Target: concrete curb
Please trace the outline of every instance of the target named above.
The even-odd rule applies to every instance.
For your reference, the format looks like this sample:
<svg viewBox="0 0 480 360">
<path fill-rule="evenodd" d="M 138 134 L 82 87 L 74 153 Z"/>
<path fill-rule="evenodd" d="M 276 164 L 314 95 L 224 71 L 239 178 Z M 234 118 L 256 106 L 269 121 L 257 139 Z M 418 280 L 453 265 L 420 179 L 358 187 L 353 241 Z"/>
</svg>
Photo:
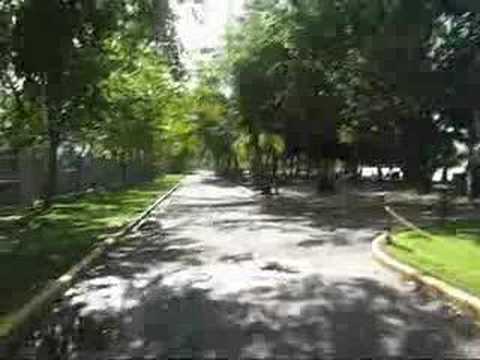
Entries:
<svg viewBox="0 0 480 360">
<path fill-rule="evenodd" d="M 32 321 L 36 319 L 45 311 L 49 310 L 49 305 L 65 292 L 85 269 L 98 259 L 111 247 L 121 242 L 122 238 L 130 232 L 139 228 L 151 213 L 174 193 L 183 184 L 183 178 L 167 192 L 158 199 L 140 215 L 126 226 L 123 230 L 110 236 L 98 245 L 90 253 L 63 275 L 49 284 L 32 299 L 22 308 L 17 312 L 11 316 L 10 325 L 1 330 L 0 335 L 0 359 L 9 354 L 16 345 L 20 342 L 27 332 Z"/>
<path fill-rule="evenodd" d="M 416 269 L 397 260 L 383 250 L 387 243 L 387 234 L 383 233 L 372 241 L 372 254 L 375 260 L 384 266 L 404 276 L 405 278 L 413 280 L 425 286 L 438 292 L 457 306 L 463 310 L 465 310 L 474 315 L 478 322 L 480 319 L 480 298 L 477 297 L 434 277 L 427 275 Z"/>
</svg>

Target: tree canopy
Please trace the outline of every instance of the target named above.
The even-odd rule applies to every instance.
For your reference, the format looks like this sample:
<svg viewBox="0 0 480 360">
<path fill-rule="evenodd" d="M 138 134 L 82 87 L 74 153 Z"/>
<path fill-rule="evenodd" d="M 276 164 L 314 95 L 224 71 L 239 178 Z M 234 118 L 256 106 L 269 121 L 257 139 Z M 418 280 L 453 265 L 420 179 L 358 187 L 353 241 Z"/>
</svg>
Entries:
<svg viewBox="0 0 480 360">
<path fill-rule="evenodd" d="M 16 151 L 24 147 L 45 144 L 49 149 L 49 187 L 46 191 L 47 200 L 55 194 L 58 150 L 66 142 L 87 144 L 101 155 L 124 159 L 139 151 L 153 155 L 156 142 L 168 109 L 176 96 L 185 96 L 177 84 L 182 80 L 183 70 L 179 61 L 179 48 L 173 24 L 174 18 L 167 0 L 141 1 L 134 0 L 115 2 L 94 0 L 50 1 L 31 0 L 27 1 L 1 0 L 0 5 L 1 47 L 0 70 L 0 130 L 8 146 Z"/>
<path fill-rule="evenodd" d="M 339 159 L 352 169 L 359 165 L 401 167 L 407 180 L 420 189 L 429 190 L 433 173 L 439 168 L 452 165 L 457 154 L 455 142 L 467 142 L 472 150 L 477 142 L 473 126 L 477 100 L 477 74 L 479 14 L 473 2 L 429 0 L 420 3 L 381 0 L 371 1 L 294 1 L 256 0 L 249 3 L 246 19 L 228 32 L 226 54 L 223 60 L 224 78 L 233 91 L 230 102 L 236 112 L 241 131 L 255 143 L 263 133 L 281 137 L 285 145 L 281 158 L 301 157 L 320 166 L 320 183 L 327 184 Z"/>
<path fill-rule="evenodd" d="M 68 142 L 85 144 L 100 156 L 114 157 L 122 161 L 141 154 L 164 166 L 185 167 L 193 159 L 208 158 L 223 173 L 248 168 L 255 174 L 276 174 L 279 169 L 299 165 L 317 169 L 319 189 L 331 188 L 340 164 L 354 175 L 360 166 L 400 167 L 407 181 L 421 190 L 429 190 L 433 172 L 460 162 L 458 144 L 464 143 L 468 150 L 469 169 L 473 169 L 479 140 L 477 131 L 478 109 L 480 10 L 473 0 L 429 0 L 416 3 L 406 0 L 253 0 L 248 3 L 245 19 L 228 30 L 224 55 L 204 67 L 194 83 L 188 82 L 180 60 L 181 48 L 176 38 L 175 17 L 167 0 L 110 2 L 97 0 L 42 1 L 1 0 L 0 5 L 0 131 L 9 147 L 15 149 L 42 143 L 50 148 L 50 187 L 47 198 L 55 192 L 56 159 L 59 147 Z"/>
</svg>

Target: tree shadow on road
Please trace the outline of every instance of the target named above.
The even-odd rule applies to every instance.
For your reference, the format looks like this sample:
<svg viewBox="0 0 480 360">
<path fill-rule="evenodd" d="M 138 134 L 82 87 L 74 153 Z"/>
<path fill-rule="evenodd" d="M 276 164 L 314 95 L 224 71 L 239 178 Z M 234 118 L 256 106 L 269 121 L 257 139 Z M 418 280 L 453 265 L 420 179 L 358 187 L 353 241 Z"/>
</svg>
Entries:
<svg viewBox="0 0 480 360">
<path fill-rule="evenodd" d="M 433 310 L 422 310 L 399 297 L 398 293 L 369 279 L 357 279 L 351 282 L 336 282 L 325 285 L 319 276 L 309 276 L 299 280 L 293 280 L 278 287 L 255 289 L 219 298 L 209 291 L 192 288 L 182 289 L 163 289 L 152 296 L 133 318 L 140 319 L 140 331 L 136 334 L 146 345 L 151 344 L 153 352 L 158 351 L 164 356 L 191 356 L 196 357 L 210 355 L 229 358 L 250 357 L 265 357 L 310 358 L 322 356 L 348 357 L 397 355 L 402 356 L 422 356 L 435 357 L 455 355 L 453 337 L 447 325 L 448 320 Z M 469 329 L 463 328 L 456 335 L 466 336 Z"/>
<path fill-rule="evenodd" d="M 253 288 L 248 291 L 219 296 L 213 291 L 192 286 L 184 287 L 156 286 L 150 290 L 143 305 L 117 315 L 101 316 L 94 314 L 82 318 L 78 329 L 63 325 L 66 331 L 74 332 L 73 336 L 68 336 L 70 353 L 60 359 L 87 359 L 107 359 L 111 356 L 118 356 L 170 358 L 200 358 L 211 357 L 236 359 L 248 357 L 261 358 L 310 358 L 330 356 L 341 357 L 397 356 L 428 357 L 462 356 L 454 350 L 455 345 L 454 338 L 467 340 L 470 329 L 460 323 L 447 326 L 450 320 L 438 314 L 438 309 L 420 308 L 399 297 L 398 293 L 371 280 L 359 278 L 351 282 L 337 282 L 325 284 L 319 276 L 309 276 L 302 279 L 292 280 L 279 286 Z M 74 312 L 67 316 L 60 311 L 56 319 L 66 324 L 74 324 Z M 37 357 L 38 360 L 51 359 L 50 357 Z"/>
</svg>

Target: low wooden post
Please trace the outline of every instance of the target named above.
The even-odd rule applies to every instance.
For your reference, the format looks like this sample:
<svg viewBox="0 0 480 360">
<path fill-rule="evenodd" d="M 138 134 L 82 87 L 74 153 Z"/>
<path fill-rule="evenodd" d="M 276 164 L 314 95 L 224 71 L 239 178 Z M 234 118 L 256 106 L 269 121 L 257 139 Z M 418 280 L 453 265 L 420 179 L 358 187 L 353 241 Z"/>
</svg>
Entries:
<svg viewBox="0 0 480 360">
<path fill-rule="evenodd" d="M 446 219 L 448 215 L 448 192 L 447 188 L 442 188 L 441 191 L 441 198 L 440 203 L 441 201 L 440 217 L 441 221 L 441 225 L 444 225 L 446 221 Z"/>
<path fill-rule="evenodd" d="M 449 185 L 443 184 L 442 185 L 438 185 L 434 188 L 440 193 L 439 208 L 439 216 L 440 224 L 443 225 L 445 224 L 447 220 L 450 213 L 451 201 L 451 195 L 452 189 Z"/>
<path fill-rule="evenodd" d="M 383 195 L 383 207 L 385 211 L 387 217 L 386 221 L 386 225 L 385 229 L 386 237 L 387 244 L 390 245 L 393 243 L 392 238 L 392 231 L 393 225 L 392 216 L 387 212 L 388 207 L 387 196 L 385 192 Z"/>
</svg>

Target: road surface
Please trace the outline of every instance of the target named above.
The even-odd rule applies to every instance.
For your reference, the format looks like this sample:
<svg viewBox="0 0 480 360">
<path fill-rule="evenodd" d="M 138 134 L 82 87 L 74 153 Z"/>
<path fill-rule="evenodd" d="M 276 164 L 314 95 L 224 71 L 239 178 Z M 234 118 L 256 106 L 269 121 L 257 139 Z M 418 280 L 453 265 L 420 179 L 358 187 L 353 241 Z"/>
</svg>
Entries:
<svg viewBox="0 0 480 360">
<path fill-rule="evenodd" d="M 263 198 L 246 188 L 232 184 L 206 173 L 198 173 L 187 178 L 184 184 L 169 200 L 156 210 L 138 232 L 130 236 L 129 242 L 109 252 L 101 263 L 89 271 L 64 297 L 20 352 L 26 358 L 55 359 L 52 347 L 67 355 L 58 359 L 201 358 L 263 358 L 364 357 L 371 356 L 480 357 L 480 344 L 477 331 L 468 319 L 453 316 L 442 302 L 428 298 L 375 263 L 370 255 L 370 241 L 385 226 L 381 208 L 369 206 L 367 198 L 350 199 L 351 206 L 344 208 L 345 200 L 337 197 L 313 197 L 297 192 L 286 192 L 279 198 Z"/>
</svg>

